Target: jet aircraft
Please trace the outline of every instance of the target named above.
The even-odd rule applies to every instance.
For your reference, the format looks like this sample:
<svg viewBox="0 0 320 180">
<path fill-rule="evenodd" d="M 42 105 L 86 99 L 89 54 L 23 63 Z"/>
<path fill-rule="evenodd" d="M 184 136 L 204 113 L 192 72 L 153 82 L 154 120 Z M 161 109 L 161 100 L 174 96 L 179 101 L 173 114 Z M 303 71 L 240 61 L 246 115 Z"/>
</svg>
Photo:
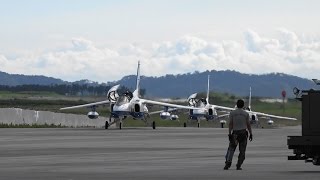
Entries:
<svg viewBox="0 0 320 180">
<path fill-rule="evenodd" d="M 235 109 L 236 108 L 233 108 L 222 106 L 211 104 L 209 104 L 209 85 L 210 76 L 208 76 L 208 84 L 207 95 L 206 99 L 202 98 L 203 99 L 196 99 L 197 93 L 195 93 L 189 96 L 188 101 L 190 107 L 195 107 L 201 109 L 190 109 L 189 112 L 189 118 L 192 120 L 197 120 L 198 122 L 198 128 L 200 125 L 200 120 L 203 119 L 210 120 L 214 120 L 220 118 L 225 117 L 229 115 L 229 113 L 221 115 L 218 115 L 217 111 L 224 112 L 229 112 Z M 268 124 L 271 125 L 275 122 L 271 118 L 290 120 L 297 120 L 296 118 L 286 117 L 257 112 L 251 110 L 251 88 L 250 86 L 249 104 L 247 108 L 244 109 L 249 113 L 250 119 L 250 123 L 253 124 L 259 124 L 258 117 L 268 119 Z M 222 119 L 220 123 L 224 123 L 226 122 Z"/>
<path fill-rule="evenodd" d="M 167 119 L 169 118 L 173 120 L 177 119 L 179 117 L 176 115 L 171 115 L 170 112 L 176 109 L 174 108 L 180 109 L 184 109 L 195 110 L 199 108 L 168 103 L 167 103 L 140 98 L 139 90 L 140 88 L 140 60 L 138 63 L 137 73 L 136 88 L 134 92 L 132 93 L 128 91 L 120 95 L 118 94 L 117 90 L 120 85 L 115 85 L 107 92 L 107 96 L 108 100 L 86 104 L 76 106 L 68 107 L 61 108 L 60 110 L 64 110 L 71 109 L 87 107 L 92 109 L 87 115 L 90 119 L 96 119 L 100 115 L 96 112 L 96 108 L 101 105 L 109 104 L 111 113 L 108 120 L 105 123 L 105 129 L 108 129 L 109 126 L 119 121 L 119 127 L 121 130 L 122 126 L 123 120 L 130 116 L 134 118 L 132 119 L 137 119 L 142 120 L 147 124 L 147 119 L 150 114 L 156 114 L 154 113 L 149 113 L 147 106 L 147 104 L 154 105 L 159 105 L 165 107 L 160 113 L 161 119 Z M 156 126 L 154 120 L 152 123 L 153 130 Z"/>
<path fill-rule="evenodd" d="M 269 120 L 267 121 L 268 125 L 272 125 L 274 124 L 274 120 L 273 122 L 272 118 L 278 119 L 291 120 L 298 120 L 295 118 L 287 117 L 274 115 L 262 113 L 260 112 L 256 112 L 252 111 L 251 106 L 251 88 L 250 86 L 249 98 L 248 107 L 245 108 L 245 110 L 249 113 L 250 119 L 250 123 L 253 124 L 259 125 L 259 121 L 258 117 L 263 118 Z"/>
<path fill-rule="evenodd" d="M 207 90 L 207 95 L 205 100 L 204 98 L 198 99 L 196 98 L 197 94 L 198 93 L 195 93 L 189 96 L 188 101 L 190 107 L 195 107 L 200 109 L 190 109 L 189 112 L 189 119 L 192 120 L 196 120 L 198 124 L 198 127 L 200 127 L 200 120 L 204 119 L 208 121 L 213 120 L 224 117 L 230 115 L 228 114 L 218 115 L 217 110 L 226 111 L 230 111 L 234 109 L 222 106 L 211 104 L 209 102 L 210 81 L 210 75 L 208 75 Z"/>
</svg>

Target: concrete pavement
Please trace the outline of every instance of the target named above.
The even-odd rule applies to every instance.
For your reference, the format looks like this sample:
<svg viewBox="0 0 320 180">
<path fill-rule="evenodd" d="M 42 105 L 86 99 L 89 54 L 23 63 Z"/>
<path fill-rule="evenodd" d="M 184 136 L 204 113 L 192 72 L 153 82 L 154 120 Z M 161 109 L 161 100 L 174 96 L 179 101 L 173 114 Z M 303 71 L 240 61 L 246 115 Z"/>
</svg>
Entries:
<svg viewBox="0 0 320 180">
<path fill-rule="evenodd" d="M 287 149 L 286 140 L 287 135 L 301 135 L 301 126 L 277 129 L 254 129 L 254 141 L 248 143 L 247 154 L 242 171 L 235 170 L 235 164 L 238 153 L 234 155 L 234 164 L 229 171 L 223 170 L 225 153 L 227 148 L 227 129 L 213 128 L 158 128 L 154 131 L 150 128 L 137 128 L 111 129 L 107 130 L 90 128 L 84 129 L 63 129 L 0 129 L 0 179 L 43 179 L 47 180 L 58 179 L 137 179 L 141 180 L 160 179 L 260 179 L 314 179 L 319 179 L 320 168 L 311 164 L 306 164 L 302 161 L 288 161 L 287 156 L 293 153 Z"/>
</svg>

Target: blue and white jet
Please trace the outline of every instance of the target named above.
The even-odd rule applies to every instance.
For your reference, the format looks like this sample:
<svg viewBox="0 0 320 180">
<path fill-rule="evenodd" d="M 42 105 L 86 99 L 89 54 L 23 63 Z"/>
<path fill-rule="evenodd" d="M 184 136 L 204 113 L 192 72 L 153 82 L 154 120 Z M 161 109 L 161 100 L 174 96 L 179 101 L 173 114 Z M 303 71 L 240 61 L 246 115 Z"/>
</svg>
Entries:
<svg viewBox="0 0 320 180">
<path fill-rule="evenodd" d="M 154 113 L 149 113 L 147 106 L 146 104 L 163 106 L 164 110 L 155 113 L 160 113 L 160 117 L 163 119 L 175 119 L 178 117 L 170 114 L 170 111 L 177 109 L 181 109 L 196 110 L 200 108 L 198 108 L 174 104 L 162 102 L 150 100 L 140 98 L 139 92 L 140 86 L 140 62 L 138 62 L 137 74 L 136 87 L 135 91 L 132 93 L 128 91 L 120 95 L 118 94 L 117 90 L 120 85 L 115 85 L 108 91 L 107 96 L 108 100 L 86 104 L 75 106 L 70 107 L 66 107 L 59 109 L 62 110 L 73 109 L 87 107 L 92 109 L 87 115 L 90 119 L 96 119 L 100 115 L 96 111 L 97 106 L 102 105 L 109 104 L 111 113 L 109 119 L 105 123 L 105 129 L 108 129 L 109 126 L 119 121 L 119 127 L 121 130 L 122 126 L 123 120 L 130 116 L 134 118 L 132 119 L 137 119 L 142 120 L 146 123 L 148 122 L 147 119 L 150 114 L 156 114 Z M 154 130 L 156 128 L 155 121 L 151 123 Z"/>
<path fill-rule="evenodd" d="M 194 107 L 199 109 L 190 109 L 189 112 L 189 119 L 194 120 L 198 121 L 198 128 L 200 125 L 200 120 L 205 119 L 208 121 L 210 120 L 214 120 L 228 116 L 230 111 L 234 110 L 235 108 L 228 107 L 211 104 L 209 102 L 209 84 L 210 76 L 208 76 L 208 84 L 207 95 L 206 99 L 202 98 L 202 99 L 196 99 L 197 93 L 195 93 L 189 96 L 188 101 L 190 107 Z M 295 118 L 287 117 L 268 114 L 260 112 L 256 112 L 251 110 L 251 86 L 250 88 L 249 103 L 247 108 L 246 106 L 245 110 L 249 113 L 249 119 L 251 124 L 259 124 L 258 117 L 263 118 L 269 120 L 266 122 L 270 125 L 273 125 L 274 121 L 272 120 L 273 118 L 277 119 L 292 120 L 298 120 Z M 217 111 L 224 112 L 227 114 L 218 115 Z M 226 121 L 221 119 L 220 123 L 226 123 Z"/>
<path fill-rule="evenodd" d="M 248 107 L 245 108 L 245 110 L 249 113 L 250 119 L 249 119 L 251 124 L 254 124 L 258 126 L 260 124 L 259 119 L 258 117 L 269 120 L 267 122 L 268 125 L 273 125 L 274 123 L 273 118 L 275 119 L 292 120 L 298 120 L 295 118 L 287 117 L 274 115 L 268 114 L 265 113 L 252 111 L 251 106 L 251 88 L 250 86 L 249 98 Z"/>
<path fill-rule="evenodd" d="M 198 123 L 198 127 L 200 127 L 200 120 L 208 120 L 206 121 L 215 120 L 229 115 L 229 113 L 220 115 L 218 115 L 217 110 L 225 111 L 228 112 L 233 110 L 233 108 L 226 107 L 212 104 L 209 103 L 210 80 L 210 75 L 208 75 L 207 90 L 207 95 L 205 100 L 204 98 L 198 99 L 197 97 L 197 93 L 195 93 L 189 96 L 188 101 L 190 107 L 194 107 L 199 109 L 190 109 L 189 112 L 189 119 L 192 120 L 196 120 Z"/>
</svg>

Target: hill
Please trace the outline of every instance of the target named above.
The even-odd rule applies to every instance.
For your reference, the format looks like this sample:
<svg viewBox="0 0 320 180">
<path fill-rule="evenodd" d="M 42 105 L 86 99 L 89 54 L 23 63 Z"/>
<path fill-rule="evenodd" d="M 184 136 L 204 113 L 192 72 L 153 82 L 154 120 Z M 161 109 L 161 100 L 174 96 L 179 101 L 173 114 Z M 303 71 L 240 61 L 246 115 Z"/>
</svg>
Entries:
<svg viewBox="0 0 320 180">
<path fill-rule="evenodd" d="M 191 94 L 197 92 L 205 92 L 207 88 L 207 76 L 210 75 L 210 90 L 216 92 L 233 94 L 239 96 L 248 96 L 249 92 L 249 87 L 252 87 L 252 92 L 253 96 L 265 97 L 280 98 L 283 90 L 287 92 L 287 97 L 293 97 L 292 88 L 297 87 L 303 89 L 315 88 L 314 83 L 310 80 L 290 75 L 279 73 L 274 73 L 261 75 L 245 74 L 234 71 L 219 71 L 211 70 L 213 71 L 198 72 L 185 74 L 169 75 L 158 77 L 147 77 L 145 76 L 141 77 L 141 88 L 146 89 L 146 95 L 153 97 L 175 97 L 179 98 L 183 97 L 187 97 Z M 114 83 L 117 83 L 133 89 L 135 86 L 136 77 L 132 74 L 131 76 L 127 76 Z"/>
<path fill-rule="evenodd" d="M 14 74 L 10 74 L 3 72 L 0 71 L 0 85 L 12 86 L 23 85 L 35 84 L 40 85 L 45 85 L 60 84 L 64 84 L 68 82 L 58 79 L 50 77 L 43 76 L 29 75 Z"/>
<path fill-rule="evenodd" d="M 141 88 L 146 90 L 146 95 L 150 97 L 169 97 L 184 98 L 195 92 L 205 92 L 207 88 L 207 76 L 210 75 L 210 90 L 216 92 L 232 94 L 239 96 L 248 96 L 249 92 L 249 87 L 252 87 L 253 96 L 265 97 L 280 98 L 282 90 L 287 91 L 287 97 L 293 97 L 292 90 L 295 86 L 301 89 L 306 89 L 315 88 L 314 83 L 310 80 L 294 76 L 281 73 L 274 73 L 261 75 L 245 74 L 234 71 L 219 71 L 211 70 L 213 71 L 198 72 L 174 75 L 167 75 L 159 77 L 153 77 L 141 76 Z M 116 84 L 120 84 L 131 89 L 135 89 L 136 77 L 137 76 L 133 75 L 126 76 L 117 81 L 99 84 L 99 83 L 87 80 L 82 80 L 74 82 L 69 82 L 50 77 L 42 76 L 34 76 L 11 74 L 0 72 L 0 85 L 13 86 L 32 84 L 40 85 L 67 84 L 75 84 L 93 86 L 103 85 L 104 86 L 108 86 Z"/>
</svg>

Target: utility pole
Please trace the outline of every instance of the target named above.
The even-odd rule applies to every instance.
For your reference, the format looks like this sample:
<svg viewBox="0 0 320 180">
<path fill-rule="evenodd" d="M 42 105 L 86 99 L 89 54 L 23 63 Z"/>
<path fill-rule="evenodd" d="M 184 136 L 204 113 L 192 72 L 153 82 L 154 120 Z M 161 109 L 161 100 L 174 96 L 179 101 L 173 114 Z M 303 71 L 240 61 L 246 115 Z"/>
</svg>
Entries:
<svg viewBox="0 0 320 180">
<path fill-rule="evenodd" d="M 285 102 L 286 96 L 286 92 L 284 89 L 281 94 L 282 96 L 282 102 L 283 114 L 285 111 Z"/>
</svg>

